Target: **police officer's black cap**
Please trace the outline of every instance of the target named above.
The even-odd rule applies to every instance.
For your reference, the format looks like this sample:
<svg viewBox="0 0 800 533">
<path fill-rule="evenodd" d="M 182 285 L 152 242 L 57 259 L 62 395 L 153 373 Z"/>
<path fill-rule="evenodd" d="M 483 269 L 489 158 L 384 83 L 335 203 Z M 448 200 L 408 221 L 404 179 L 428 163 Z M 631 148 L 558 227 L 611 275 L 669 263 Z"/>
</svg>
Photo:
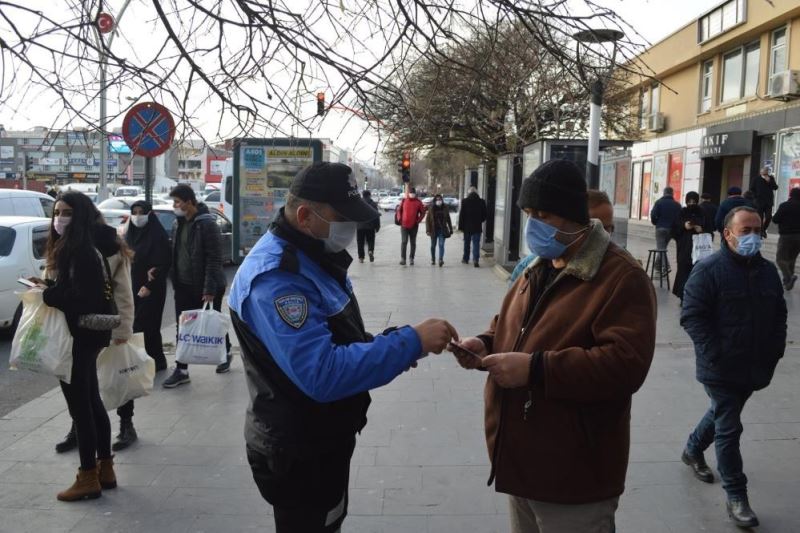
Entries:
<svg viewBox="0 0 800 533">
<path fill-rule="evenodd" d="M 363 200 L 350 167 L 341 163 L 317 162 L 304 168 L 295 177 L 289 190 L 292 195 L 306 200 L 328 204 L 339 214 L 349 221 L 362 222 L 368 222 L 380 216 L 378 212 Z"/>
</svg>

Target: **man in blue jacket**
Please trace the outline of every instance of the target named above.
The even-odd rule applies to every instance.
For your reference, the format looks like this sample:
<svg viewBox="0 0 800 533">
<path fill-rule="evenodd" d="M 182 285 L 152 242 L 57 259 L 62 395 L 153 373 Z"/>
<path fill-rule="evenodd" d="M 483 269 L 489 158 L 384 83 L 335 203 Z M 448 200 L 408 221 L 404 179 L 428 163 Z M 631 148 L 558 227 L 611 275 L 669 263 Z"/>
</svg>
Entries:
<svg viewBox="0 0 800 533">
<path fill-rule="evenodd" d="M 673 224 L 680 214 L 681 204 L 673 199 L 674 190 L 670 187 L 664 187 L 662 198 L 656 201 L 651 210 L 650 217 L 651 222 L 656 228 L 656 244 L 658 249 L 663 250 L 667 249 L 671 237 Z M 656 259 L 656 268 L 661 270 L 660 257 Z M 668 270 L 669 266 L 664 264 L 663 269 Z"/>
<path fill-rule="evenodd" d="M 374 337 L 366 331 L 347 271 L 352 259 L 346 250 L 356 236 L 357 225 L 380 215 L 361 198 L 350 168 L 344 164 L 323 162 L 308 166 L 295 177 L 285 204 L 270 229 L 249 253 L 237 272 L 229 299 L 234 328 L 241 346 L 251 400 L 247 412 L 245 430 L 248 461 L 261 494 L 273 507 L 277 533 L 337 533 L 347 513 L 350 461 L 355 445 L 355 435 L 363 429 L 370 400 L 369 390 L 386 384 L 411 367 L 428 352 L 440 353 L 451 339 L 458 338 L 454 328 L 444 320 L 430 319 L 412 327 L 391 328 Z"/>
<path fill-rule="evenodd" d="M 723 234 L 725 226 L 724 227 L 724 222 L 728 213 L 735 208 L 745 206 L 754 207 L 747 199 L 743 197 L 741 188 L 737 186 L 732 186 L 727 190 L 728 195 L 727 199 L 722 202 L 719 207 L 715 219 L 715 226 L 716 230 Z M 722 236 L 724 241 L 724 234 Z"/>
<path fill-rule="evenodd" d="M 761 237 L 761 219 L 757 211 L 750 207 L 738 207 L 730 211 L 726 217 L 721 250 L 695 265 L 684 289 L 681 323 L 695 344 L 697 380 L 702 383 L 712 405 L 689 437 L 682 459 L 702 482 L 713 483 L 714 477 L 702 454 L 714 442 L 723 489 L 727 492 L 727 513 L 739 527 L 753 527 L 758 525 L 758 519 L 748 504 L 747 479 L 744 473 L 740 450 L 741 414 L 745 403 L 753 392 L 769 385 L 777 364 L 785 350 L 787 331 L 787 310 L 780 278 L 775 266 L 760 255 Z"/>
</svg>

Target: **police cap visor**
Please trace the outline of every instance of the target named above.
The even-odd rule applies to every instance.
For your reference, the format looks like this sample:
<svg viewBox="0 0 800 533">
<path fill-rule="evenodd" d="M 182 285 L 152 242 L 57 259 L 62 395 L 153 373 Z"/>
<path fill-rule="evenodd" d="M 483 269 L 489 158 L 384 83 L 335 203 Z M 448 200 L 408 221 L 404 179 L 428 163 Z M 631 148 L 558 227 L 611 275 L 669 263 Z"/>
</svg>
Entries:
<svg viewBox="0 0 800 533">
<path fill-rule="evenodd" d="M 341 163 L 317 162 L 304 168 L 295 176 L 290 189 L 292 195 L 306 200 L 328 204 L 339 214 L 347 220 L 358 222 L 367 222 L 381 216 L 378 212 L 363 200 L 350 167 Z"/>
</svg>

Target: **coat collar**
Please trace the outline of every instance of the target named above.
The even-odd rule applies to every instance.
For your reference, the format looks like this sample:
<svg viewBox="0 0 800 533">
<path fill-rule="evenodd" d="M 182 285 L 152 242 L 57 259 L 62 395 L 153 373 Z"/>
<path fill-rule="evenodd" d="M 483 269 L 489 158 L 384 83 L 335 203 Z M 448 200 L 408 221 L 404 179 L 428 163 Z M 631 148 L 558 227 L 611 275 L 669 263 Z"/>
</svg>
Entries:
<svg viewBox="0 0 800 533">
<path fill-rule="evenodd" d="M 611 241 L 609 234 L 605 231 L 599 220 L 591 219 L 591 228 L 585 241 L 581 246 L 576 254 L 568 263 L 562 272 L 559 277 L 566 275 L 571 275 L 584 281 L 591 281 L 599 270 L 603 259 Z M 534 268 L 541 263 L 547 260 L 541 258 L 537 258 L 530 268 Z"/>
</svg>

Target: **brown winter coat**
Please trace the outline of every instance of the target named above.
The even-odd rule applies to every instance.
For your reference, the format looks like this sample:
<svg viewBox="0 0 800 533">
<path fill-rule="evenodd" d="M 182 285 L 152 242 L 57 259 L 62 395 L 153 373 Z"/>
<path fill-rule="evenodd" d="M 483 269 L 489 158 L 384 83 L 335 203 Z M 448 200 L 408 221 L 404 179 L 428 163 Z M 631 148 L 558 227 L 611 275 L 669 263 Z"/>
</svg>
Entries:
<svg viewBox="0 0 800 533">
<path fill-rule="evenodd" d="M 642 268 L 628 253 L 611 242 L 601 225 L 594 221 L 594 226 L 579 250 L 543 295 L 527 325 L 523 324 L 538 277 L 542 275 L 545 264 L 538 259 L 510 290 L 484 338 L 490 353 L 514 352 L 541 353 L 543 380 L 538 386 L 502 390 L 490 377 L 485 386 L 485 430 L 497 491 L 540 501 L 564 504 L 579 504 L 599 501 L 620 495 L 623 491 L 629 453 L 631 396 L 644 382 L 654 353 L 656 322 L 656 299 L 652 285 Z M 524 405 L 530 397 L 533 404 L 524 420 Z"/>
</svg>

